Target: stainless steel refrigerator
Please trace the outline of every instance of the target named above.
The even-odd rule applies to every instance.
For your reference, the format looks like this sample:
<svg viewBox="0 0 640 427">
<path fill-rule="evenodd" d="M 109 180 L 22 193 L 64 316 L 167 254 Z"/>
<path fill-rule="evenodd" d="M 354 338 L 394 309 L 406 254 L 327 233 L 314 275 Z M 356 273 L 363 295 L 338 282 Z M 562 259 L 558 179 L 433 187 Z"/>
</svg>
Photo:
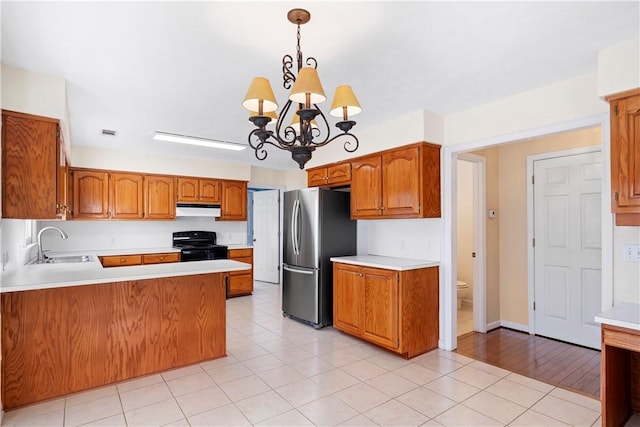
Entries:
<svg viewBox="0 0 640 427">
<path fill-rule="evenodd" d="M 356 255 L 356 221 L 350 219 L 350 193 L 319 188 L 310 188 L 284 192 L 284 238 L 282 303 L 283 315 L 297 319 L 318 328 L 332 324 L 333 308 L 333 289 L 331 256 Z"/>
</svg>

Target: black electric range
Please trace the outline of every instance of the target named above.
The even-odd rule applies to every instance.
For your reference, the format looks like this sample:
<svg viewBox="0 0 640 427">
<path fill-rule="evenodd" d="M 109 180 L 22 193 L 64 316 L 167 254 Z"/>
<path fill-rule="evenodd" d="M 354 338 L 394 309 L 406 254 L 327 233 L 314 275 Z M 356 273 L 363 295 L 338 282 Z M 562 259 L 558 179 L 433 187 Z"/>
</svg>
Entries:
<svg viewBox="0 0 640 427">
<path fill-rule="evenodd" d="M 173 233 L 173 247 L 181 249 L 181 262 L 208 260 L 221 259 L 228 259 L 227 251 L 228 247 L 224 245 L 218 245 L 216 242 L 217 238 L 215 232 L 207 231 L 184 231 Z"/>
</svg>

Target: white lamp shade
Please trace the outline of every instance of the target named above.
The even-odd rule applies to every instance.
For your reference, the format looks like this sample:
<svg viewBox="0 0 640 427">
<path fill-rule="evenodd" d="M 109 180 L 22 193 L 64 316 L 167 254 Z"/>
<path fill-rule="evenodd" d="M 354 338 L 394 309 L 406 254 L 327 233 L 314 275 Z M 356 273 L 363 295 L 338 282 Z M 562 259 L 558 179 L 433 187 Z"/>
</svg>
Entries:
<svg viewBox="0 0 640 427">
<path fill-rule="evenodd" d="M 273 91 L 270 85 L 269 80 L 263 77 L 255 77 L 252 82 L 242 104 L 244 108 L 250 111 L 256 112 L 264 114 L 265 113 L 276 111 L 278 107 Z"/>
<path fill-rule="evenodd" d="M 326 97 L 316 69 L 309 67 L 304 67 L 299 72 L 295 82 L 291 90 L 289 98 L 292 101 L 305 105 L 305 108 L 310 108 L 312 104 L 317 104 L 325 101 Z M 309 105 L 307 105 L 307 95 L 309 95 Z"/>
<path fill-rule="evenodd" d="M 329 114 L 336 117 L 342 117 L 346 120 L 349 116 L 353 116 L 361 112 L 361 107 L 351 87 L 346 85 L 336 87 L 336 89 Z M 345 117 L 344 113 L 345 107 L 347 115 Z"/>
</svg>

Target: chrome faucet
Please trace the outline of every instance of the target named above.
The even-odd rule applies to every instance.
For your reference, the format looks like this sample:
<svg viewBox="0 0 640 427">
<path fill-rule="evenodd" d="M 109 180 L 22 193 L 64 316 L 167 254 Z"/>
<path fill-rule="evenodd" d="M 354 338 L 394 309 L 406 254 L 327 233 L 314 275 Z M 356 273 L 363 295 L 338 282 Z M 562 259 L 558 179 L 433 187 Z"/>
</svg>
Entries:
<svg viewBox="0 0 640 427">
<path fill-rule="evenodd" d="M 38 248 L 37 263 L 44 263 L 44 256 L 42 248 L 41 237 L 43 233 L 49 230 L 53 230 L 57 231 L 60 235 L 62 239 L 67 239 L 68 235 L 60 229 L 56 227 L 50 226 L 42 228 L 39 232 L 37 236 L 37 242 Z"/>
</svg>

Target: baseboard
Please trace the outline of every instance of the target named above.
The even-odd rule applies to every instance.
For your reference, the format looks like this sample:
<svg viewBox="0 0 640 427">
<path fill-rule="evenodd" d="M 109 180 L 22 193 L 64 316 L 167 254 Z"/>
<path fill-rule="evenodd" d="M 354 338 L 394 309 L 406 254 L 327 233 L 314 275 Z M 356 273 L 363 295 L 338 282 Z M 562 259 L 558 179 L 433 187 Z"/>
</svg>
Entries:
<svg viewBox="0 0 640 427">
<path fill-rule="evenodd" d="M 493 330 L 498 328 L 503 327 L 522 332 L 529 333 L 529 329 L 527 325 L 523 325 L 518 323 L 501 320 L 499 320 L 487 324 L 487 331 Z"/>
<path fill-rule="evenodd" d="M 493 321 L 495 322 L 488 323 L 487 326 L 487 332 L 497 328 L 501 327 L 500 322 L 501 321 Z"/>
<path fill-rule="evenodd" d="M 513 322 L 505 321 L 501 320 L 503 321 L 500 321 L 500 326 L 522 332 L 529 333 L 529 327 L 526 325 L 521 324 Z"/>
</svg>

